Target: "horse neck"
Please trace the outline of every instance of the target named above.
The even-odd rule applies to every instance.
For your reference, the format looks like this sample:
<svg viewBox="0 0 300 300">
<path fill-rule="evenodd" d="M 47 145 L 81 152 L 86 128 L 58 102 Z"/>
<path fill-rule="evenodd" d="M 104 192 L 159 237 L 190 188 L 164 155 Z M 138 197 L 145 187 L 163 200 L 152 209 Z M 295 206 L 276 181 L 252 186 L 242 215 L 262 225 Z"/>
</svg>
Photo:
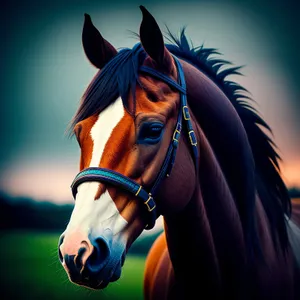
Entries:
<svg viewBox="0 0 300 300">
<path fill-rule="evenodd" d="M 188 293 L 199 292 L 199 280 L 201 284 L 201 293 L 208 292 L 212 298 L 251 299 L 251 295 L 265 294 L 264 288 L 275 296 L 282 288 L 292 292 L 293 287 L 288 284 L 279 285 L 275 290 L 272 280 L 291 277 L 293 272 L 291 255 L 275 251 L 269 227 L 269 223 L 260 199 L 257 195 L 254 177 L 255 173 L 253 157 L 246 133 L 239 117 L 231 103 L 220 89 L 209 79 L 193 67 L 182 61 L 185 71 L 188 94 L 188 101 L 199 146 L 200 157 L 199 162 L 198 184 L 187 206 L 178 214 L 171 216 L 165 216 L 165 228 L 168 247 L 177 282 Z M 264 272 L 260 273 L 261 268 L 270 273 L 274 276 L 267 279 L 263 277 Z M 191 277 L 191 268 L 197 271 L 197 276 Z M 260 257 L 255 254 L 263 254 L 265 261 L 262 265 Z M 265 286 L 260 283 L 266 282 Z"/>
<path fill-rule="evenodd" d="M 247 134 L 240 118 L 234 107 L 221 89 L 211 80 L 196 68 L 182 60 L 186 79 L 188 95 L 188 103 L 194 114 L 195 118 L 203 131 L 219 163 L 239 212 L 241 218 L 243 229 L 246 234 L 245 238 L 247 243 L 247 248 L 250 254 L 253 250 L 252 245 L 257 245 L 256 238 L 254 213 L 255 207 L 255 195 L 256 191 L 255 180 L 255 167 L 251 147 L 248 140 Z"/>
<path fill-rule="evenodd" d="M 165 216 L 165 228 L 169 252 L 175 273 L 175 278 L 183 286 L 184 290 L 191 293 L 199 287 L 199 279 L 201 282 L 201 291 L 207 289 L 211 296 L 219 296 L 227 290 L 232 295 L 237 287 L 241 289 L 243 282 L 243 273 L 245 262 L 245 252 L 242 228 L 237 209 L 230 191 L 220 167 L 206 138 L 198 125 L 194 123 L 198 137 L 200 154 L 198 184 L 190 201 L 183 211 L 178 214 L 171 216 Z M 190 273 L 191 268 L 197 270 L 197 275 L 194 279 Z"/>
<path fill-rule="evenodd" d="M 176 275 L 184 285 L 191 287 L 193 280 L 185 277 L 192 265 L 202 273 L 201 279 L 203 287 L 211 293 L 220 294 L 227 291 L 231 296 L 243 293 L 243 287 L 245 283 L 246 261 L 256 235 L 255 228 L 255 196 L 254 165 L 252 153 L 245 130 L 239 117 L 233 106 L 223 92 L 213 82 L 197 69 L 182 60 L 186 79 L 188 95 L 188 101 L 194 120 L 194 125 L 197 129 L 197 135 L 199 143 L 200 158 L 198 179 L 199 185 L 196 189 L 192 198 L 185 210 L 175 217 L 165 217 L 167 240 L 171 258 Z"/>
</svg>

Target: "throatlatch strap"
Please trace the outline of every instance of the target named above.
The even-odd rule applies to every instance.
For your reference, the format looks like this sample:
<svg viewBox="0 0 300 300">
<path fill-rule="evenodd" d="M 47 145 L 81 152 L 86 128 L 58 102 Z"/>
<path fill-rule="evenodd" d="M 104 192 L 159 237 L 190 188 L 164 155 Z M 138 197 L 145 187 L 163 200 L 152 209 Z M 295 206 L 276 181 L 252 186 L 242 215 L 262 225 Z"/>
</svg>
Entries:
<svg viewBox="0 0 300 300">
<path fill-rule="evenodd" d="M 187 98 L 186 93 L 182 94 L 181 93 L 182 112 L 185 125 L 186 123 L 190 143 L 192 147 L 196 172 L 198 169 L 198 159 L 199 155 L 197 145 L 197 139 L 194 131 L 193 128 L 190 116 L 189 109 L 187 103 Z M 179 83 L 186 91 L 186 84 L 184 74 L 182 67 L 182 66 L 179 61 L 175 56 L 174 58 L 175 62 L 176 62 L 179 78 Z"/>
</svg>

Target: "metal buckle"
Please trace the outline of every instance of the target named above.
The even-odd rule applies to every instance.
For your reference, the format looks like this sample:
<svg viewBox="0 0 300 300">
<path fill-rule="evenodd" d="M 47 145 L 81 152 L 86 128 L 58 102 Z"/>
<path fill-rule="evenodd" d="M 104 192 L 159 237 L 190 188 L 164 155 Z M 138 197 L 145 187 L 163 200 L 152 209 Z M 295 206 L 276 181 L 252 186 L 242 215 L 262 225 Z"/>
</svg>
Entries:
<svg viewBox="0 0 300 300">
<path fill-rule="evenodd" d="M 195 134 L 194 130 L 192 130 L 188 132 L 190 141 L 192 146 L 196 146 L 197 145 L 197 141 L 194 142 L 192 138 L 191 132 L 192 133 L 195 135 Z M 195 139 L 196 141 L 196 138 Z"/>
<path fill-rule="evenodd" d="M 188 106 L 183 106 L 182 110 L 183 108 L 183 116 L 185 120 L 190 120 L 189 109 L 188 111 Z M 187 115 L 188 112 L 189 118 Z"/>
<path fill-rule="evenodd" d="M 146 205 L 149 212 L 153 211 L 156 207 L 155 203 L 154 206 L 151 208 L 148 203 L 152 198 L 153 201 L 153 198 L 151 194 L 149 194 L 149 197 L 147 201 L 143 203 Z"/>
<path fill-rule="evenodd" d="M 178 131 L 177 127 L 173 134 L 173 141 L 179 142 L 179 140 L 175 137 L 178 132 L 179 136 L 181 133 L 179 129 Z"/>
</svg>

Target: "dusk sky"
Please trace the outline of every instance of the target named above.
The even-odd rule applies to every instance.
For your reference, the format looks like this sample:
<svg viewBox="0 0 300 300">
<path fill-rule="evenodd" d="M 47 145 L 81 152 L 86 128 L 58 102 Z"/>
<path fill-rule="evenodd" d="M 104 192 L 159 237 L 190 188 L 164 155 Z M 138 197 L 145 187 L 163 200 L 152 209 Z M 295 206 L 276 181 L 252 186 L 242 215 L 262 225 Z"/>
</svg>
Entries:
<svg viewBox="0 0 300 300">
<path fill-rule="evenodd" d="M 14 196 L 28 196 L 38 200 L 47 200 L 61 203 L 72 201 L 70 183 L 78 171 L 80 151 L 75 139 L 71 140 L 65 134 L 66 126 L 76 111 L 81 96 L 97 70 L 89 64 L 82 49 L 81 38 L 84 13 L 89 13 L 94 23 L 105 37 L 117 48 L 133 46 L 137 41 L 130 31 L 138 32 L 142 16 L 138 6 L 142 4 L 154 15 L 164 32 L 166 24 L 172 32 L 177 33 L 183 26 L 187 26 L 186 33 L 196 47 L 204 42 L 204 46 L 218 48 L 224 58 L 236 65 L 245 65 L 242 70 L 244 77 L 231 77 L 248 89 L 257 103 L 256 107 L 273 130 L 275 143 L 283 160 L 282 167 L 284 181 L 289 186 L 300 186 L 300 78 L 299 71 L 300 67 L 299 34 L 297 23 L 298 11 L 292 2 L 260 1 L 119 1 L 63 1 L 38 2 L 30 1 L 13 1 L 2 11 L 1 26 L 3 39 L 1 49 L 1 74 L 2 106 L 1 127 L 2 141 L 0 149 L 0 190 Z"/>
</svg>

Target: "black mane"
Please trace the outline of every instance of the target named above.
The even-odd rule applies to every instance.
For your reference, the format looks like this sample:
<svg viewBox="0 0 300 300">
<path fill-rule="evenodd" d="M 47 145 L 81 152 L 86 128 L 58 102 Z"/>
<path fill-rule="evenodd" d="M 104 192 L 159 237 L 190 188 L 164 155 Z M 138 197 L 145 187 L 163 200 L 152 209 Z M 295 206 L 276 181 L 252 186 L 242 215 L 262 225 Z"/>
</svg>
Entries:
<svg viewBox="0 0 300 300">
<path fill-rule="evenodd" d="M 146 56 L 146 54 L 140 44 L 136 44 L 132 49 L 124 48 L 111 60 L 107 63 L 103 69 L 97 73 L 89 85 L 83 96 L 82 96 L 80 105 L 75 115 L 71 121 L 68 131 L 72 136 L 74 127 L 79 122 L 93 115 L 98 114 L 106 107 L 113 102 L 120 96 L 121 96 L 124 106 L 130 114 L 134 115 L 134 111 L 129 111 L 128 100 L 128 94 L 130 90 L 135 91 L 135 86 L 138 81 L 138 71 L 139 67 L 143 62 Z M 134 92 L 132 97 L 135 97 Z"/>
<path fill-rule="evenodd" d="M 249 103 L 249 97 L 245 88 L 234 82 L 226 79 L 229 75 L 238 74 L 240 67 L 224 68 L 231 63 L 221 59 L 210 57 L 215 54 L 220 54 L 214 49 L 201 47 L 191 48 L 186 37 L 183 29 L 178 39 L 169 33 L 172 44 L 165 45 L 171 53 L 193 65 L 208 76 L 224 92 L 235 108 L 245 128 L 252 151 L 256 168 L 256 187 L 270 223 L 270 228 L 276 246 L 278 237 L 282 247 L 286 248 L 288 241 L 285 222 L 285 215 L 290 216 L 291 212 L 291 203 L 288 191 L 280 175 L 280 171 L 278 161 L 280 158 L 275 148 L 275 144 L 271 139 L 263 130 L 271 132 L 270 128 L 253 107 Z M 146 56 L 144 51 L 140 44 L 136 44 L 132 49 L 123 49 L 98 73 L 90 84 L 82 98 L 81 103 L 73 119 L 69 128 L 72 134 L 75 124 L 95 114 L 99 113 L 107 106 L 121 96 L 125 107 L 131 115 L 135 111 L 129 111 L 127 102 L 129 90 L 134 91 L 136 83 L 138 82 L 138 71 Z M 223 70 L 219 69 L 223 66 Z"/>
<path fill-rule="evenodd" d="M 223 68 L 231 64 L 230 62 L 210 56 L 218 54 L 217 49 L 201 47 L 191 48 L 185 35 L 185 30 L 183 29 L 180 34 L 180 38 L 177 38 L 169 32 L 169 40 L 174 43 L 166 45 L 171 53 L 191 64 L 207 75 L 225 94 L 231 102 L 236 110 L 245 128 L 254 158 L 256 170 L 256 188 L 270 223 L 270 228 L 276 245 L 279 239 L 281 246 L 285 249 L 288 243 L 285 220 L 285 215 L 290 217 L 291 213 L 291 201 L 286 187 L 280 175 L 280 169 L 278 161 L 281 159 L 277 153 L 275 144 L 272 140 L 262 129 L 272 133 L 271 129 L 259 115 L 255 108 L 250 105 L 249 100 L 252 100 L 247 94 L 247 90 L 236 82 L 228 80 L 226 76 L 240 74 L 240 67 Z M 223 67 L 222 71 L 219 70 Z"/>
</svg>

